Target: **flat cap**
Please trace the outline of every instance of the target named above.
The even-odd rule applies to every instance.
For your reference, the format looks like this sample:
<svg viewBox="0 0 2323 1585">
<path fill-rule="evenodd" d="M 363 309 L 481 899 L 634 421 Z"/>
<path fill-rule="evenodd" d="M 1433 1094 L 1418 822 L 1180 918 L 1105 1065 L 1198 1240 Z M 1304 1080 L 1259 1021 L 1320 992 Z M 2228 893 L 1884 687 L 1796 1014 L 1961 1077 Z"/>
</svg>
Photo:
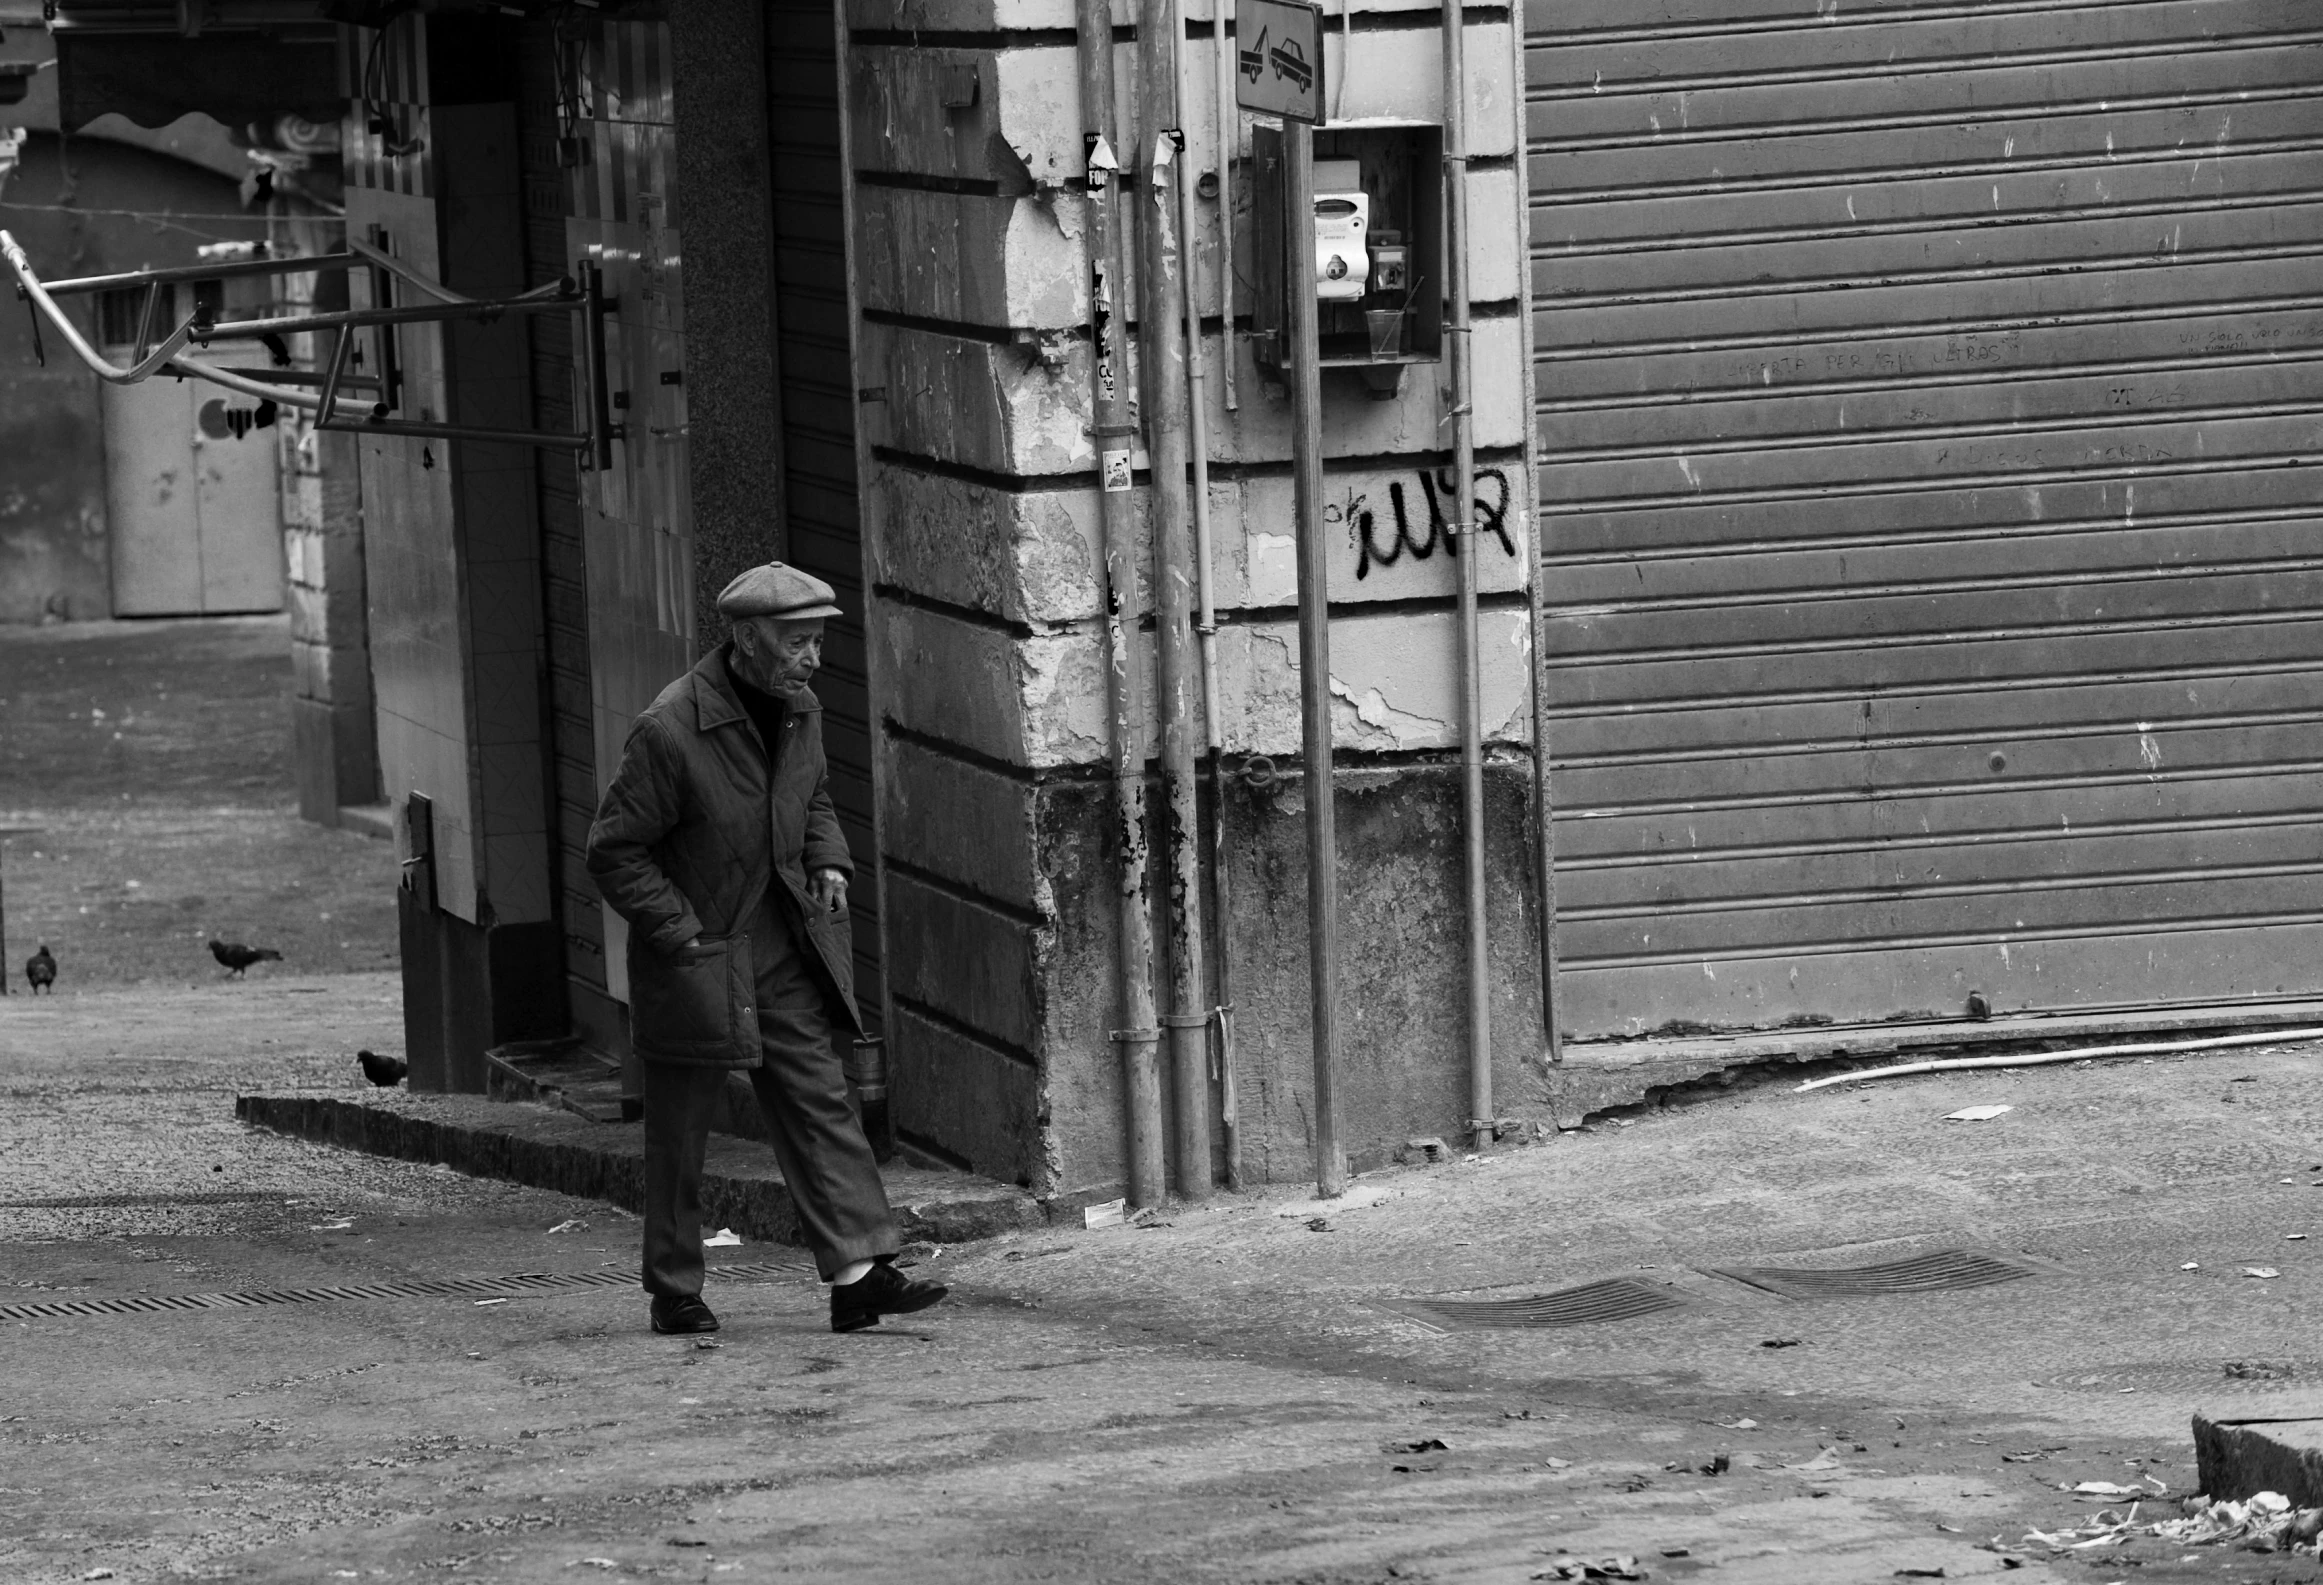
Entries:
<svg viewBox="0 0 2323 1585">
<path fill-rule="evenodd" d="M 732 620 L 766 616 L 791 621 L 841 615 L 832 585 L 785 563 L 772 562 L 743 571 L 726 586 L 717 599 L 717 611 Z"/>
</svg>

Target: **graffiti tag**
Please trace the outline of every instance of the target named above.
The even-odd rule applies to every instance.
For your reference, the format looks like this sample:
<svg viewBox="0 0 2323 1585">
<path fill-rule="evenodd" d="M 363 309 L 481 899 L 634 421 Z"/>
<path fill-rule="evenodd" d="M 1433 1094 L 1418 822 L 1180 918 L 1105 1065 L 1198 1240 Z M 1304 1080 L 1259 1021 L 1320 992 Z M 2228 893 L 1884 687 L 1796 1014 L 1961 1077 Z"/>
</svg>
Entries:
<svg viewBox="0 0 2323 1585">
<path fill-rule="evenodd" d="M 1356 578 L 1365 580 L 1373 566 L 1394 567 L 1408 553 L 1415 562 L 1430 559 L 1440 545 L 1449 557 L 1458 557 L 1457 536 L 1449 532 L 1443 504 L 1455 490 L 1448 471 L 1420 470 L 1416 475 L 1426 509 L 1425 530 L 1415 533 L 1403 481 L 1392 482 L 1387 489 L 1393 528 L 1382 543 L 1376 518 L 1365 494 L 1352 497 L 1341 514 L 1350 526 L 1350 539 L 1357 550 Z M 1512 559 L 1518 554 L 1505 524 L 1511 491 L 1504 471 L 1496 468 L 1479 468 L 1476 473 L 1478 493 L 1472 503 L 1474 532 L 1493 536 Z"/>
</svg>

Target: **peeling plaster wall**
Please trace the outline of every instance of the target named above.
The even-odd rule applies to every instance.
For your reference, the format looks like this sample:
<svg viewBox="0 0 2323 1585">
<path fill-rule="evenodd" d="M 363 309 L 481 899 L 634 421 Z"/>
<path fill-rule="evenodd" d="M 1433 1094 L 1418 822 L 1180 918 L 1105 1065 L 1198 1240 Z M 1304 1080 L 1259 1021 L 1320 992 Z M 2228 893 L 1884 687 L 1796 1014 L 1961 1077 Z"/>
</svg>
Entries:
<svg viewBox="0 0 2323 1585">
<path fill-rule="evenodd" d="M 1066 0 L 846 0 L 860 418 L 868 456 L 862 492 L 875 615 L 895 1094 L 905 1133 L 956 1160 L 1069 1201 L 1120 1192 L 1124 1154 L 1114 981 L 1119 834 L 1112 827 L 1102 540 L 1093 468 L 1084 200 L 1072 189 L 1083 155 Z M 1455 592 L 1441 367 L 1419 366 L 1383 401 L 1349 372 L 1326 375 L 1324 420 L 1347 1003 L 1349 1136 L 1360 1162 L 1414 1133 L 1457 1133 L 1465 1119 Z M 1206 317 L 1221 727 L 1231 770 L 1250 754 L 1285 761 L 1278 789 L 1224 788 L 1234 914 L 1225 932 L 1241 1039 L 1247 1170 L 1261 1178 L 1307 1173 L 1310 1076 L 1289 406 L 1237 340 L 1217 333 L 1220 236 L 1231 226 L 1238 250 L 1237 314 L 1249 311 L 1250 172 L 1243 164 L 1232 210 L 1200 200 L 1189 252 L 1193 292 Z M 1505 17 L 1470 25 L 1470 176 L 1484 720 L 1489 752 L 1495 1038 L 1509 1110 L 1546 1105 L 1526 1065 L 1539 1046 L 1536 903 L 1530 882 L 1530 657 L 1523 599 L 1535 541 L 1523 453 L 1525 248 L 1516 221 L 1520 106 Z M 1434 6 L 1356 1 L 1371 23 L 1326 41 L 1339 118 L 1440 118 L 1440 40 Z M 1189 40 L 1186 159 L 1197 173 L 1213 167 L 1215 82 L 1208 39 Z M 1151 604 L 1140 479 L 1137 607 Z M 1240 403 L 1230 412 L 1214 371 L 1233 356 Z M 1151 677 L 1151 634 L 1139 635 L 1135 669 Z M 1124 91 L 1117 145 L 1136 150 Z M 1133 81 L 1135 44 L 1120 43 L 1116 68 Z M 1139 750 L 1159 740 L 1149 701 Z"/>
</svg>

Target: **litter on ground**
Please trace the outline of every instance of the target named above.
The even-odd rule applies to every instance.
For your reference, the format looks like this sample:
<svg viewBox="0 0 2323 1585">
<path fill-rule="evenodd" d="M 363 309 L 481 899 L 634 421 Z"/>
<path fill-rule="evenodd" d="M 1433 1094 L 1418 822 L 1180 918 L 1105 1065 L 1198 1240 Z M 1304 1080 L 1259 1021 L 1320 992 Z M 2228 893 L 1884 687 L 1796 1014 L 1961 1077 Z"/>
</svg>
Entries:
<svg viewBox="0 0 2323 1585">
<path fill-rule="evenodd" d="M 729 1228 L 721 1227 L 714 1233 L 704 1238 L 702 1242 L 704 1248 L 723 1247 L 733 1247 L 742 1245 L 744 1240 Z"/>
<path fill-rule="evenodd" d="M 1988 1104 L 1967 1107 L 1945 1115 L 1944 1120 L 1980 1122 L 1992 1120 L 2014 1109 L 2010 1104 Z"/>
</svg>

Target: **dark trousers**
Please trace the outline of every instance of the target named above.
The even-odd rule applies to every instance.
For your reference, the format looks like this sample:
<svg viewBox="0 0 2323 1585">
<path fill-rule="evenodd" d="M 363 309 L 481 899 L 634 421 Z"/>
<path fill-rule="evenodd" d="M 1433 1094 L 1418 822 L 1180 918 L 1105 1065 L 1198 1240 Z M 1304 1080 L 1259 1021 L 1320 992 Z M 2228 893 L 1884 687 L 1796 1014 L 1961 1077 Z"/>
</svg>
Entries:
<svg viewBox="0 0 2323 1585">
<path fill-rule="evenodd" d="M 821 980 L 779 907 L 769 898 L 750 923 L 762 1064 L 747 1071 L 803 1231 L 825 1281 L 850 1263 L 896 1253 L 899 1242 L 876 1161 L 848 1097 Z M 656 1295 L 699 1295 L 704 1275 L 700 1189 L 709 1125 L 731 1069 L 646 1062 L 641 1065 L 645 1147 L 644 1288 Z"/>
</svg>

